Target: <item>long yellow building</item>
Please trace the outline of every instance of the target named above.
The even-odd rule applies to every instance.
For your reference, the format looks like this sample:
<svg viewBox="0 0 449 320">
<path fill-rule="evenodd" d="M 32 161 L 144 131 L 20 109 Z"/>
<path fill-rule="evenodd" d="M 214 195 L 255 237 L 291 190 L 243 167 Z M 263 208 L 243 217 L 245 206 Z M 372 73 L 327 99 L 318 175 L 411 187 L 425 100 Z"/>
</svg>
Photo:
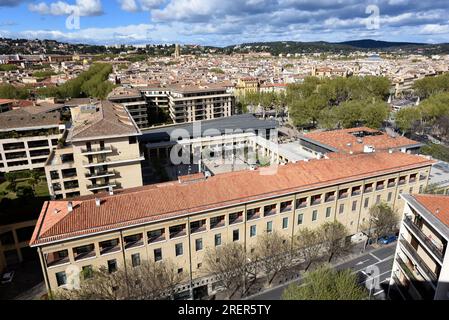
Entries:
<svg viewBox="0 0 449 320">
<path fill-rule="evenodd" d="M 392 153 L 381 152 L 334 157 L 327 159 L 304 161 L 279 167 L 276 173 L 267 175 L 265 171 L 245 171 L 222 174 L 211 177 L 200 177 L 133 189 L 115 191 L 115 195 L 101 194 L 71 200 L 49 201 L 43 207 L 30 245 L 38 249 L 47 288 L 53 290 L 66 285 L 68 276 L 67 271 L 69 266 L 82 269 L 105 266 L 112 272 L 118 268 L 135 266 L 144 260 L 156 261 L 169 259 L 177 265 L 178 272 L 185 272 L 195 279 L 202 278 L 203 259 L 206 249 L 230 242 L 241 242 L 249 252 L 254 247 L 258 235 L 275 230 L 291 238 L 302 227 L 315 227 L 326 221 L 340 221 L 354 234 L 361 231 L 363 225 L 369 218 L 369 208 L 376 203 L 385 201 L 401 212 L 404 204 L 400 194 L 420 192 L 426 187 L 433 161 L 425 157 L 397 152 Z M 193 282 L 194 287 L 206 287 L 212 292 L 212 283 Z"/>
</svg>

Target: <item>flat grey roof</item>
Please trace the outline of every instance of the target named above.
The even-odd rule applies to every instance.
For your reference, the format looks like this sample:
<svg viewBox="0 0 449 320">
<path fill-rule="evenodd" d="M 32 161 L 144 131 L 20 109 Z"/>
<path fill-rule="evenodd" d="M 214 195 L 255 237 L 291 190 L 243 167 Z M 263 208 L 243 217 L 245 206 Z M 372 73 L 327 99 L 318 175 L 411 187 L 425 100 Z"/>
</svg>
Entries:
<svg viewBox="0 0 449 320">
<path fill-rule="evenodd" d="M 201 137 L 206 130 L 208 136 L 217 136 L 220 131 L 220 135 L 229 130 L 240 130 L 244 132 L 252 129 L 253 130 L 273 129 L 278 126 L 276 121 L 272 120 L 265 120 L 257 119 L 253 114 L 242 114 L 216 119 L 199 121 L 195 123 L 195 127 L 201 125 Z M 169 141 L 172 131 L 181 129 L 186 130 L 192 138 L 193 136 L 194 123 L 186 123 L 182 124 L 178 124 L 152 129 L 142 130 L 143 135 L 139 137 L 139 142 L 146 142 Z M 210 134 L 213 129 L 217 132 Z"/>
</svg>

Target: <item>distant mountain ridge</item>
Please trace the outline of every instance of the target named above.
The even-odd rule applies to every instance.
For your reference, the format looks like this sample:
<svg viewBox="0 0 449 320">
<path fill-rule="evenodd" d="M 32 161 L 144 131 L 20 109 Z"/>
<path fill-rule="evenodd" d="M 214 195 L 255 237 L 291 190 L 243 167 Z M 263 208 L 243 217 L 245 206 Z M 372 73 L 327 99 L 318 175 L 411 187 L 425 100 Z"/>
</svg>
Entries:
<svg viewBox="0 0 449 320">
<path fill-rule="evenodd" d="M 383 41 L 368 39 L 364 39 L 360 40 L 354 40 L 352 41 L 338 42 L 334 44 L 347 45 L 358 48 L 370 49 L 374 48 L 376 49 L 396 47 L 411 46 L 423 46 L 432 45 L 430 44 L 421 43 L 403 42 L 393 42 Z"/>
</svg>

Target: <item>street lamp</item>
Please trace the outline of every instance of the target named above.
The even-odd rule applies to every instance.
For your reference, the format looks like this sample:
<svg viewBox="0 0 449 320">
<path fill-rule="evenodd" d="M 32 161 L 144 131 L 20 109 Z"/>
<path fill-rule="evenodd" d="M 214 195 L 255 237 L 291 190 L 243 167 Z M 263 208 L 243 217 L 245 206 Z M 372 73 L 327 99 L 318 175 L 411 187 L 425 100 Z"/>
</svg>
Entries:
<svg viewBox="0 0 449 320">
<path fill-rule="evenodd" d="M 371 277 L 371 281 L 369 293 L 369 300 L 371 300 L 372 294 L 372 290 L 374 286 L 374 277 L 371 276 L 374 274 L 373 270 L 372 272 L 371 272 L 367 274 L 370 278 Z"/>
</svg>

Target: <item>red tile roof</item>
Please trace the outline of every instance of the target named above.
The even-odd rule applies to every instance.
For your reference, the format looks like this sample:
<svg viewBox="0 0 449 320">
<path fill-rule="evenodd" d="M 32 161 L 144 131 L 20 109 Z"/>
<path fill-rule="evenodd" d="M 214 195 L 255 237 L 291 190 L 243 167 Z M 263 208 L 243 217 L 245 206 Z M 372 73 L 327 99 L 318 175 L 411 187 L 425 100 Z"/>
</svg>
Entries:
<svg viewBox="0 0 449 320">
<path fill-rule="evenodd" d="M 45 204 L 30 244 L 36 245 L 78 236 L 152 222 L 157 220 L 239 204 L 264 198 L 273 197 L 334 184 L 357 180 L 379 175 L 432 165 L 433 161 L 421 156 L 398 153 L 373 153 L 302 162 L 280 166 L 276 174 L 266 175 L 263 170 L 225 173 L 200 181 L 189 183 L 170 182 L 120 191 L 111 197 L 107 194 L 100 196 L 102 200 L 101 206 L 96 207 L 95 196 L 81 198 L 73 202 L 73 212 L 67 213 L 67 201 L 51 201 Z"/>
<path fill-rule="evenodd" d="M 443 223 L 449 227 L 449 196 L 445 195 L 414 195 L 413 197 L 431 213 Z"/>
<path fill-rule="evenodd" d="M 401 136 L 392 137 L 383 132 L 365 127 L 356 128 L 310 133 L 304 135 L 304 137 L 334 148 L 343 153 L 348 153 L 351 151 L 354 153 L 362 153 L 365 145 L 369 145 L 374 146 L 377 151 L 398 148 L 418 144 L 420 143 Z M 362 138 L 362 140 L 358 141 L 359 138 L 354 135 L 355 132 L 360 132 L 364 131 L 368 133 L 373 133 L 376 135 L 366 136 Z"/>
</svg>

